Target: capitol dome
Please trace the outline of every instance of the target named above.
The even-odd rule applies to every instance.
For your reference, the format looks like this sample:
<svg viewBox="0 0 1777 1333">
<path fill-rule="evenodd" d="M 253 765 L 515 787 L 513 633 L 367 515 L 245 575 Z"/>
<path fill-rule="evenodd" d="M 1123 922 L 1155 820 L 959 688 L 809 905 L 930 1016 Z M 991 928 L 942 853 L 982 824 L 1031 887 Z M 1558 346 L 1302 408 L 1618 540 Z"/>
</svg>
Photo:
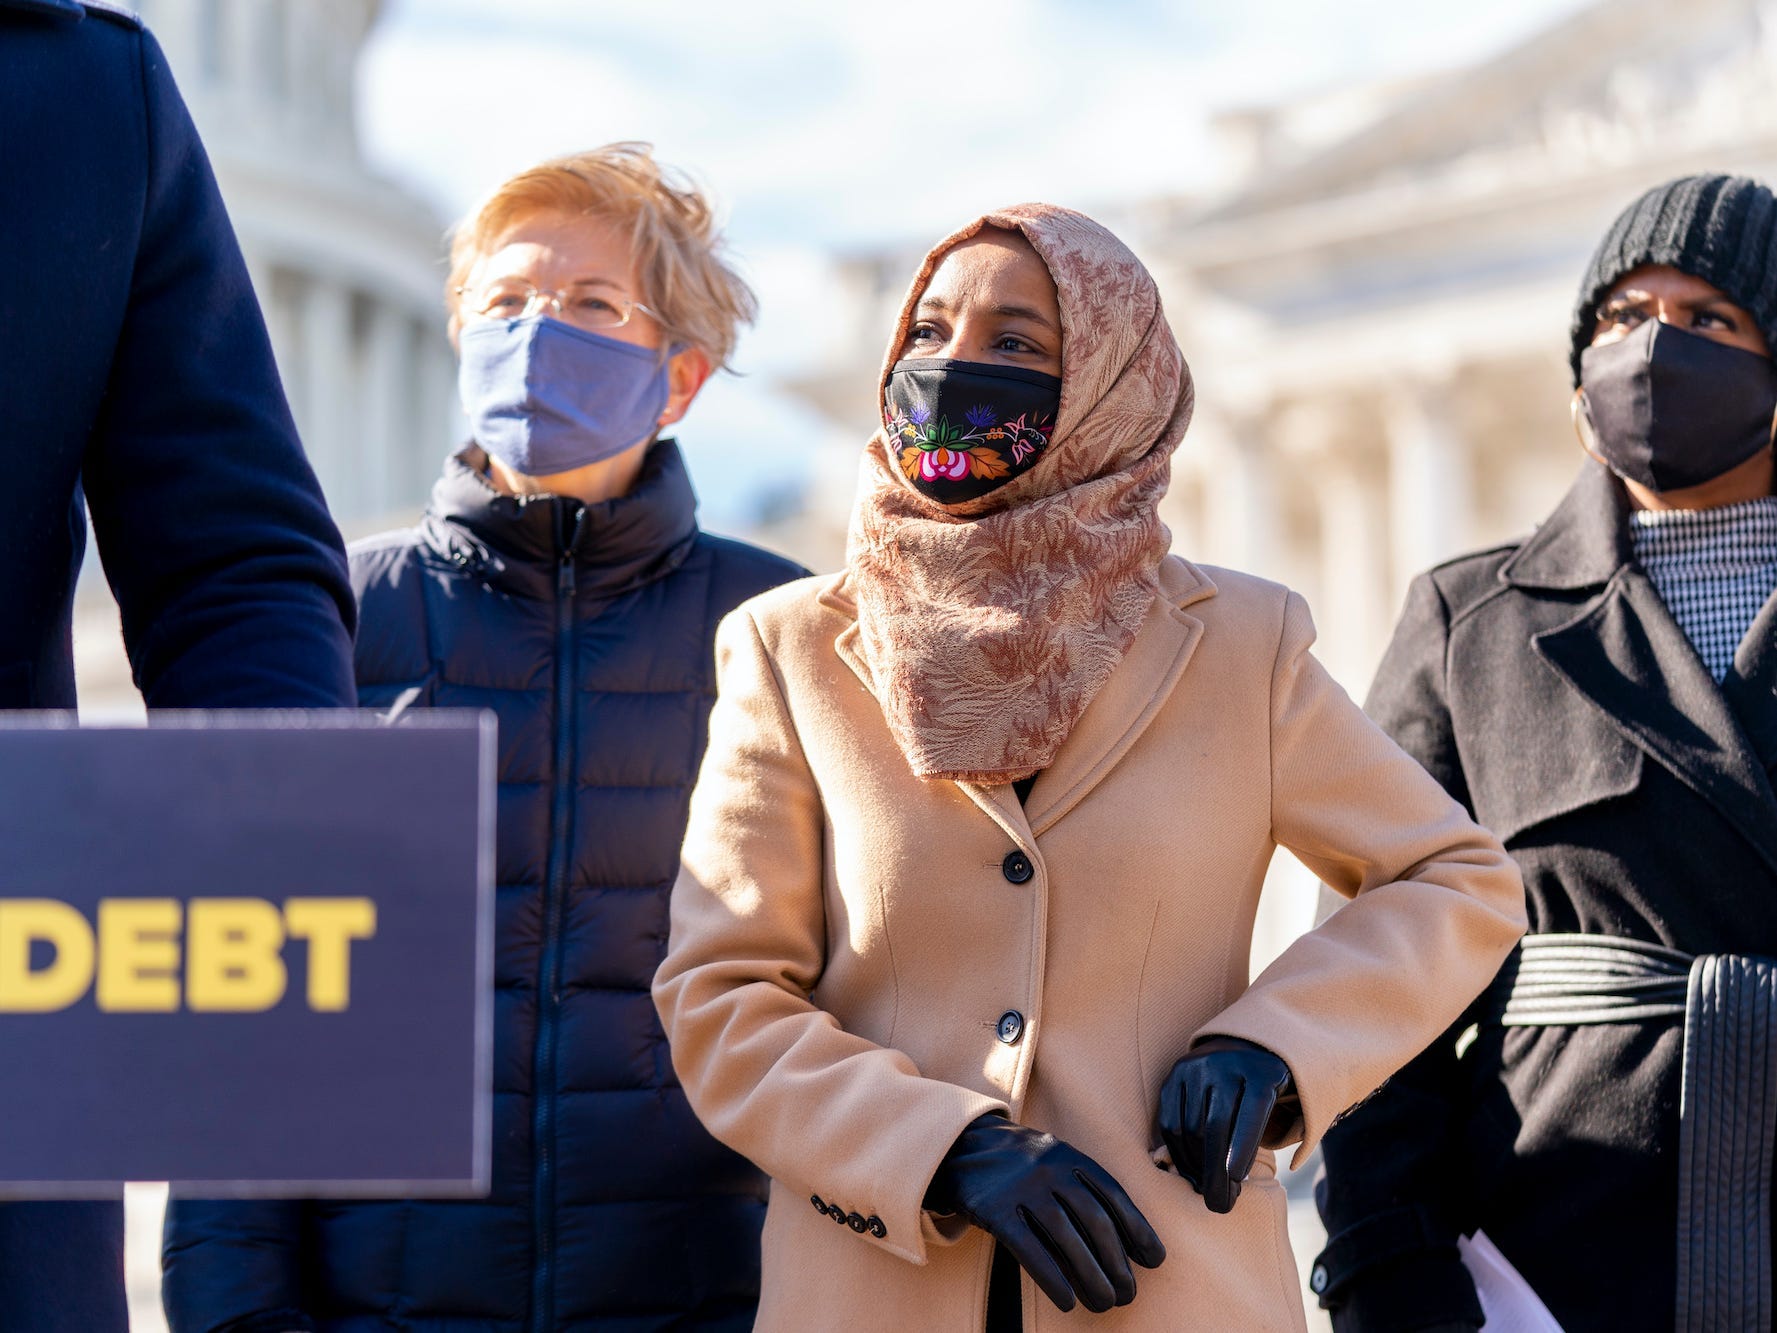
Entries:
<svg viewBox="0 0 1777 1333">
<path fill-rule="evenodd" d="M 424 202 L 370 171 L 359 151 L 354 84 L 361 51 L 382 7 L 381 0 L 139 0 L 136 9 L 161 43 L 205 142 L 261 303 L 299 431 L 335 516 L 349 537 L 412 518 L 419 508 L 444 456 L 458 440 L 454 357 L 445 337 L 443 221 Z"/>
</svg>

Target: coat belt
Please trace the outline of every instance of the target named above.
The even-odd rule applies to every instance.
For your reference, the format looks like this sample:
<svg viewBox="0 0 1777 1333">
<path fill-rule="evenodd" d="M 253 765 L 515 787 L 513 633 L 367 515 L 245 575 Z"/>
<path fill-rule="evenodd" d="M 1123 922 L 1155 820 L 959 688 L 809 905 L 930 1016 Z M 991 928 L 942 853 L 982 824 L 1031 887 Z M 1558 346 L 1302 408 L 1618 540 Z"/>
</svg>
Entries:
<svg viewBox="0 0 1777 1333">
<path fill-rule="evenodd" d="M 1699 1333 L 1773 1327 L 1772 1176 L 1777 1152 L 1777 960 L 1729 954 L 1695 956 L 1647 942 L 1572 934 L 1526 936 L 1483 1001 L 1484 1021 L 1505 1026 L 1560 1026 L 1683 1019 L 1684 1042 L 1680 1129 L 1676 1333 Z"/>
</svg>

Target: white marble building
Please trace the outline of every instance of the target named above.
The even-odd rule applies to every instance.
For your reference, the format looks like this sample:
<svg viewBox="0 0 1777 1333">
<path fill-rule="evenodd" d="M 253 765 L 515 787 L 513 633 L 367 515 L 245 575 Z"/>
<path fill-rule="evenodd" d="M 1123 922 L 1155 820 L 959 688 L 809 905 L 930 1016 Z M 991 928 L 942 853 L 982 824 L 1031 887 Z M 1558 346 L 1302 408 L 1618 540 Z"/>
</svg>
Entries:
<svg viewBox="0 0 1777 1333">
<path fill-rule="evenodd" d="M 1486 63 L 1385 93 L 1366 122 L 1328 141 L 1314 142 L 1316 106 L 1285 107 L 1228 121 L 1252 146 L 1245 177 L 1208 206 L 1153 207 L 1137 217 L 1138 245 L 1156 261 L 1175 326 L 1200 379 L 1199 419 L 1180 458 L 1171 514 L 1180 549 L 1276 576 L 1304 589 L 1317 610 L 1328 665 L 1356 690 L 1367 684 L 1411 574 L 1457 552 L 1524 534 L 1555 504 L 1581 459 L 1569 416 L 1568 323 L 1583 265 L 1613 216 L 1645 187 L 1690 171 L 1731 170 L 1777 181 L 1777 6 L 1766 0 L 1608 0 Z"/>
</svg>

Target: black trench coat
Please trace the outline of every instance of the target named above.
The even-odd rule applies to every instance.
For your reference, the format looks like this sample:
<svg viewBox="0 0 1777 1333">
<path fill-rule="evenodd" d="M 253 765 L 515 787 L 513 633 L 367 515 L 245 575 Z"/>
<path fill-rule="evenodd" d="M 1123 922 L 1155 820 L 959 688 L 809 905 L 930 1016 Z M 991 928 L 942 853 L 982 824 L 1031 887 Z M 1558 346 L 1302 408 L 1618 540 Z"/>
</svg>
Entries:
<svg viewBox="0 0 1777 1333">
<path fill-rule="evenodd" d="M 1611 473 L 1591 462 L 1548 522 L 1525 542 L 1462 558 L 1418 578 L 1366 705 L 1370 714 L 1505 843 L 1523 871 L 1532 933 L 1581 932 L 1654 942 L 1693 953 L 1777 954 L 1777 696 L 1777 595 L 1767 601 L 1718 687 L 1630 551 L 1627 493 Z M 1538 1292 L 1567 1333 L 1673 1327 L 1682 1031 L 1680 1022 L 1510 1029 L 1485 1024 L 1459 1057 L 1459 1037 L 1478 1009 L 1326 1135 L 1321 1207 L 1331 1238 L 1316 1278 L 1339 1331 L 1420 1329 L 1479 1309 L 1454 1247 L 1457 1234 L 1483 1229 Z"/>
</svg>

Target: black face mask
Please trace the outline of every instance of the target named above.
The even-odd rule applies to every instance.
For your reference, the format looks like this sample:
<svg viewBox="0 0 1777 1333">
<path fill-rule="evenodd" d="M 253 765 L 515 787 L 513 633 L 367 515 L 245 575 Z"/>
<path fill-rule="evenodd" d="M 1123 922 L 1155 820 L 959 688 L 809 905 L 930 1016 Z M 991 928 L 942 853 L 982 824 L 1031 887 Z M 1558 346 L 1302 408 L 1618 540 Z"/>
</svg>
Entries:
<svg viewBox="0 0 1777 1333">
<path fill-rule="evenodd" d="M 1581 354 L 1582 411 L 1591 427 L 1594 448 L 1615 473 L 1659 492 L 1679 490 L 1705 483 L 1749 459 L 1770 444 L 1777 407 L 1777 367 L 1766 357 L 1649 319 L 1622 340 L 1586 348 Z"/>
<path fill-rule="evenodd" d="M 1034 466 L 1047 447 L 1058 413 L 1061 383 L 1058 377 L 1021 368 L 937 358 L 907 358 L 896 363 L 889 376 L 883 403 L 885 433 L 893 460 L 919 492 L 942 505 L 966 502 L 996 489 Z"/>
</svg>

